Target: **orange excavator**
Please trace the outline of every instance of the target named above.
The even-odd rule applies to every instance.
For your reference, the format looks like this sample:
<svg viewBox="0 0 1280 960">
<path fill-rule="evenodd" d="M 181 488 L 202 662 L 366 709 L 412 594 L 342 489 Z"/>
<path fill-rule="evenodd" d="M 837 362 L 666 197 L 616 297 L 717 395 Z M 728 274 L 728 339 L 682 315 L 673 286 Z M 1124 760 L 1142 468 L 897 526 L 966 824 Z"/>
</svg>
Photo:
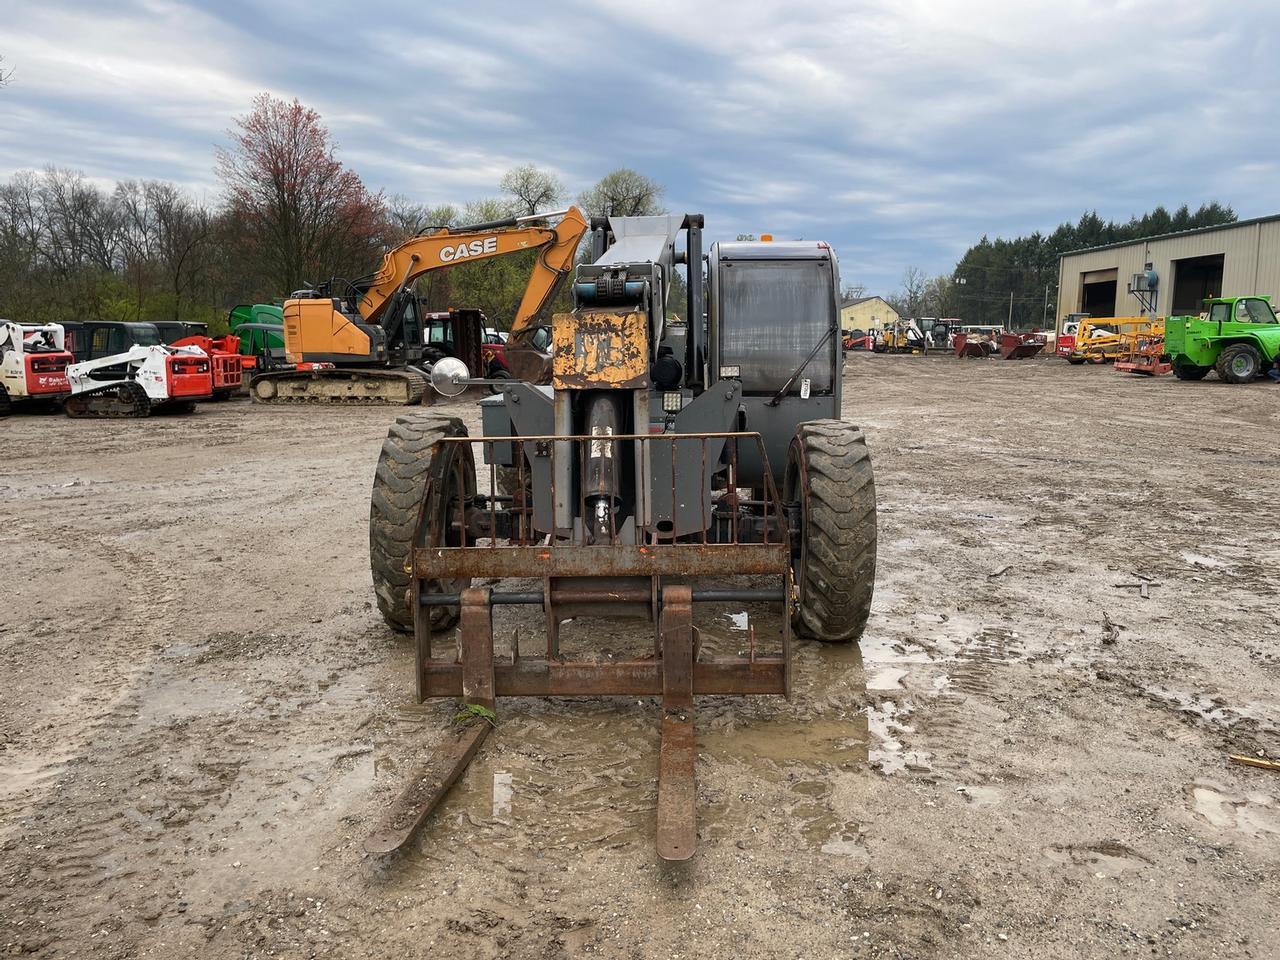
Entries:
<svg viewBox="0 0 1280 960">
<path fill-rule="evenodd" d="M 283 305 L 285 362 L 262 367 L 249 386 L 254 401 L 268 403 L 412 404 L 422 399 L 430 374 L 423 320 L 412 285 L 422 275 L 461 264 L 533 250 L 541 250 L 512 323 L 512 340 L 536 352 L 539 345 L 532 324 L 572 266 L 577 247 L 589 224 L 576 206 L 565 210 L 511 218 L 454 229 L 444 228 L 408 240 L 386 253 L 378 271 L 356 281 L 334 280 L 317 289 L 297 291 Z"/>
</svg>

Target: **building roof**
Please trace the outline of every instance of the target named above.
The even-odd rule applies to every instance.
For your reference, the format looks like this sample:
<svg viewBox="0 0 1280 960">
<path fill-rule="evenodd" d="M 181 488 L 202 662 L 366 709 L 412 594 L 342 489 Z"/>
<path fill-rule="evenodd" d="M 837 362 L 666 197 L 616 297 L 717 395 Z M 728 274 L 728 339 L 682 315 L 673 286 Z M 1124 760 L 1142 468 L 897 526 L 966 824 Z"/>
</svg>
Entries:
<svg viewBox="0 0 1280 960">
<path fill-rule="evenodd" d="M 1203 227 L 1137 238 L 1090 247 L 1074 249 L 1060 254 L 1060 258 L 1086 253 L 1111 249 L 1179 237 L 1239 228 L 1280 220 L 1280 214 L 1266 216 Z"/>
<path fill-rule="evenodd" d="M 865 296 L 843 300 L 840 305 L 842 308 L 846 307 L 855 306 L 859 304 L 874 300 L 878 300 L 887 303 L 882 296 Z"/>
</svg>

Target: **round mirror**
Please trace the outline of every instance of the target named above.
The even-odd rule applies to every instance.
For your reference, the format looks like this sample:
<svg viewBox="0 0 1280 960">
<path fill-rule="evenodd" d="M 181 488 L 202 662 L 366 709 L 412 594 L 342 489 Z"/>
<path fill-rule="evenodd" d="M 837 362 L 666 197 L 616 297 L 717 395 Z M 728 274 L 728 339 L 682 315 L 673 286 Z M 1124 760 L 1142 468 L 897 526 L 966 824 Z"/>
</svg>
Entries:
<svg viewBox="0 0 1280 960">
<path fill-rule="evenodd" d="M 457 396 L 464 392 L 467 388 L 466 380 L 470 379 L 470 373 L 465 363 L 457 358 L 448 357 L 440 359 L 431 369 L 431 382 L 434 389 L 441 394 L 447 397 Z"/>
</svg>

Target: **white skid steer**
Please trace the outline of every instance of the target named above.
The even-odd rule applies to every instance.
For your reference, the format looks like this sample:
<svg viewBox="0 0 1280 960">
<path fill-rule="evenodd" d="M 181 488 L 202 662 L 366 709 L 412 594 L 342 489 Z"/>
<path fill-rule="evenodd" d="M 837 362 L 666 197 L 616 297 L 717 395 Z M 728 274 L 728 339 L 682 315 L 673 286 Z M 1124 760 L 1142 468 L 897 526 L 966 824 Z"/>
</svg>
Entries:
<svg viewBox="0 0 1280 960">
<path fill-rule="evenodd" d="M 35 400 L 59 400 L 70 392 L 66 370 L 74 357 L 65 349 L 63 326 L 56 324 L 26 325 L 0 319 L 0 416 L 6 415 L 14 404 Z"/>
<path fill-rule="evenodd" d="M 122 353 L 70 365 L 67 369 L 71 392 L 63 406 L 70 417 L 103 417 L 112 418 L 145 417 L 159 410 L 187 413 L 195 410 L 195 403 L 212 396 L 212 376 L 209 356 L 198 347 L 135 346 Z"/>
</svg>

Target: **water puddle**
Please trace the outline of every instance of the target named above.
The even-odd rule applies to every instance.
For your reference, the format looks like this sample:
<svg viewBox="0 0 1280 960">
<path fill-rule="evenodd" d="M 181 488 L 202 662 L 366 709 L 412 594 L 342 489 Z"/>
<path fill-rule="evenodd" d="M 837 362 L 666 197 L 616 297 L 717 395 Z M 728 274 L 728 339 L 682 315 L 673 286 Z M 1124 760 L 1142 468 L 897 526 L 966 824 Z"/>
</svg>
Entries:
<svg viewBox="0 0 1280 960">
<path fill-rule="evenodd" d="M 839 791 L 872 769 L 883 775 L 926 773 L 933 769 L 933 755 L 919 744 L 913 714 L 922 700 L 952 695 L 953 671 L 974 660 L 982 664 L 1017 655 L 1018 638 L 965 617 L 927 612 L 912 615 L 909 639 L 873 628 L 858 646 L 795 641 L 792 703 L 777 697 L 699 697 L 696 721 L 699 838 L 708 842 L 740 842 L 760 832 L 793 837 L 796 844 L 832 857 L 865 858 L 860 825 L 842 813 Z M 563 701 L 503 700 L 496 730 L 441 804 L 409 857 L 435 860 L 440 849 L 479 841 L 501 852 L 539 850 L 546 856 L 580 857 L 582 851 L 652 843 L 656 815 L 660 709 L 656 697 Z M 775 653 L 781 626 L 777 613 L 761 607 L 698 610 L 702 657 Z M 562 626 L 561 647 L 568 656 L 651 656 L 654 627 L 644 620 L 600 621 L 580 618 Z M 393 717 L 399 723 L 441 723 L 440 708 L 401 706 Z M 1003 800 L 995 787 L 965 786 L 967 800 L 983 806 Z M 379 757 L 371 764 L 380 780 L 405 776 L 390 759 Z M 499 657 L 515 623 L 504 610 L 497 632 Z"/>
<path fill-rule="evenodd" d="M 1250 703 L 1229 704 L 1221 698 L 1210 694 L 1184 691 L 1168 688 L 1161 685 L 1149 685 L 1142 688 L 1145 695 L 1152 700 L 1193 722 L 1228 730 L 1232 729 L 1243 721 L 1254 724 L 1261 730 L 1276 730 L 1272 718 L 1272 711 L 1262 704 Z"/>
<path fill-rule="evenodd" d="M 481 840 L 501 850 L 536 849 L 553 856 L 652 842 L 656 814 L 660 710 L 656 697 L 567 701 L 503 700 L 496 730 L 438 808 L 411 857 L 434 857 L 441 846 Z M 832 800 L 839 778 L 865 775 L 869 742 L 865 675 L 858 646 L 798 642 L 794 650 L 793 703 L 778 697 L 699 697 L 695 721 L 699 837 L 706 842 L 736 842 L 761 830 L 792 835 L 799 844 L 840 857 L 862 857 L 859 825 L 841 816 Z M 699 616 L 703 657 L 747 652 L 754 634 L 759 654 L 769 653 L 780 626 L 776 617 L 728 608 Z M 608 652 L 646 653 L 653 648 L 652 625 L 632 620 L 609 629 Z M 596 632 L 594 653 L 601 654 L 597 625 L 565 624 L 561 645 L 571 649 L 583 641 L 576 628 Z M 404 707 L 397 720 L 438 722 L 442 713 L 431 707 Z M 376 764 L 378 778 L 405 775 L 380 758 Z"/>
<path fill-rule="evenodd" d="M 1280 834 L 1280 802 L 1270 795 L 1259 793 L 1252 793 L 1242 796 L 1233 794 L 1220 784 L 1209 781 L 1197 781 L 1185 789 L 1191 810 L 1198 818 L 1216 828 L 1238 831 L 1254 837 L 1266 834 Z"/>
<path fill-rule="evenodd" d="M 907 746 L 916 729 L 907 721 L 914 708 L 910 701 L 899 703 L 887 700 L 868 706 L 868 724 L 872 742 L 869 752 L 869 761 L 872 768 L 886 775 L 906 773 L 926 773 L 931 771 L 930 752 Z"/>
<path fill-rule="evenodd" d="M 1220 559 L 1187 551 L 1182 551 L 1181 556 L 1186 563 L 1192 566 L 1214 569 L 1219 569 L 1231 566 L 1231 564 Z"/>
<path fill-rule="evenodd" d="M 975 806 L 983 807 L 996 805 L 1004 801 L 1003 792 L 995 787 L 987 785 L 962 785 L 956 788 L 956 792 L 963 796 L 967 801 Z"/>
<path fill-rule="evenodd" d="M 1090 844 L 1059 844 L 1043 848 L 1043 855 L 1053 863 L 1065 866 L 1081 868 L 1099 878 L 1114 877 L 1152 863 L 1150 859 L 1122 843 L 1115 841 L 1104 841 Z"/>
<path fill-rule="evenodd" d="M 867 689 L 871 692 L 881 692 L 905 689 L 903 682 L 909 671 L 906 667 L 883 667 L 878 669 L 867 678 Z"/>
</svg>

